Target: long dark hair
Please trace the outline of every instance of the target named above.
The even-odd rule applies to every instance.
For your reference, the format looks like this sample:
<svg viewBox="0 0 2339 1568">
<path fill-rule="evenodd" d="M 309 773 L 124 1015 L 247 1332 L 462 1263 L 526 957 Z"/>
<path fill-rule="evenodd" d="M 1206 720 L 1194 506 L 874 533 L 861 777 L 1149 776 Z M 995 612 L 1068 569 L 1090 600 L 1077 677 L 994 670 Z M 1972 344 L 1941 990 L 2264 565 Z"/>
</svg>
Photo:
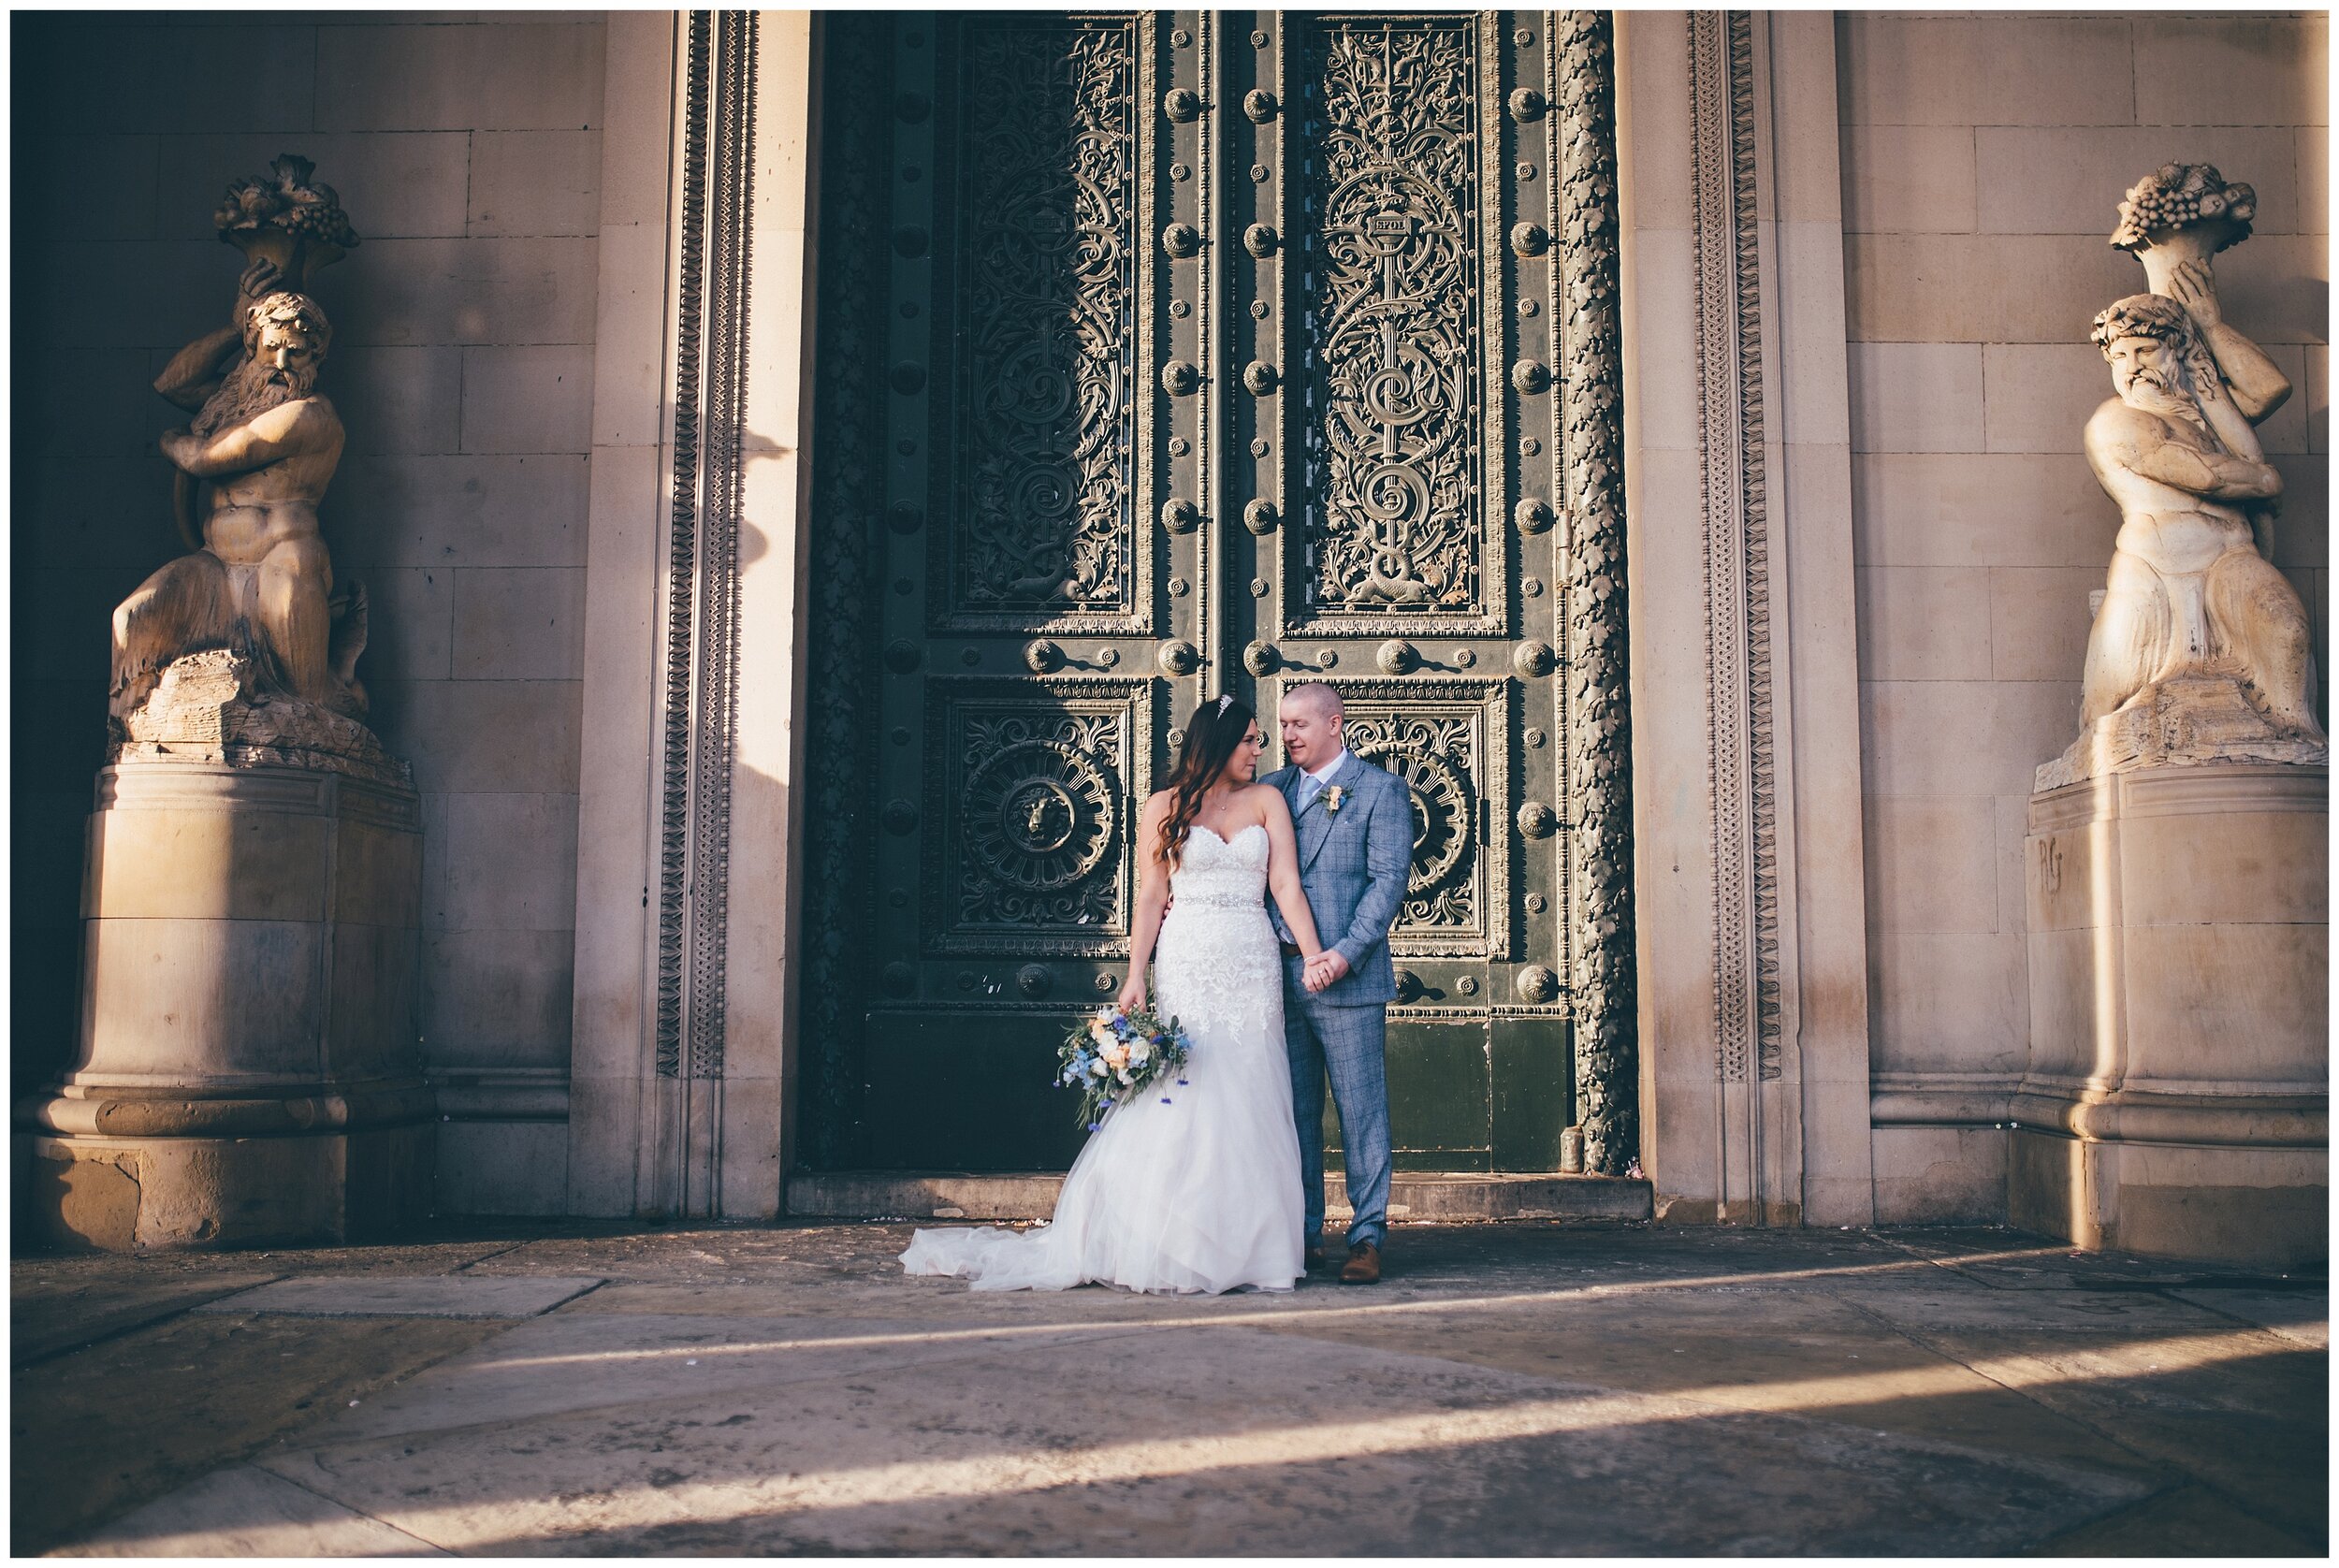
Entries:
<svg viewBox="0 0 2339 1568">
<path fill-rule="evenodd" d="M 1170 812 L 1162 826 L 1163 855 L 1173 870 L 1178 864 L 1206 791 L 1217 781 L 1255 719 L 1254 709 L 1237 698 L 1225 696 L 1206 701 L 1189 719 L 1177 759 L 1166 787 L 1171 797 Z"/>
</svg>

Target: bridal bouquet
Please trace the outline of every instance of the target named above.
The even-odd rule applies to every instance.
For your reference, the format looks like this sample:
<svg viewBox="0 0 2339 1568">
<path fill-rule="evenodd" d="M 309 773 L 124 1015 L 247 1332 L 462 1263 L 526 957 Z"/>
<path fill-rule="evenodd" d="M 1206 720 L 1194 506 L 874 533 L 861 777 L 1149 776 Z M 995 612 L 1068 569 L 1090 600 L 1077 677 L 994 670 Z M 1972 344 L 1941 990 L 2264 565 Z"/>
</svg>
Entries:
<svg viewBox="0 0 2339 1568">
<path fill-rule="evenodd" d="M 1072 1028 L 1060 1049 L 1059 1086 L 1081 1090 L 1080 1122 L 1094 1132 L 1110 1108 L 1148 1091 L 1184 1068 L 1191 1043 L 1173 1018 L 1165 1024 L 1148 1009 L 1126 1013 L 1109 1004 Z"/>
</svg>

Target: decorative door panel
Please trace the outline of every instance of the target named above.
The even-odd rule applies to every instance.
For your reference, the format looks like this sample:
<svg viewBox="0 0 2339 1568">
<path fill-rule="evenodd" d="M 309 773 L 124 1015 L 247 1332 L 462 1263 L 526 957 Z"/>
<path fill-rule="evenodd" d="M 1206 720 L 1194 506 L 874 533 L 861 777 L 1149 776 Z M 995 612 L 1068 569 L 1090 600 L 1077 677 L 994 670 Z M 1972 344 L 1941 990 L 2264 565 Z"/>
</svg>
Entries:
<svg viewBox="0 0 2339 1568">
<path fill-rule="evenodd" d="M 1571 153 L 1556 133 L 1560 51 L 1605 82 L 1605 23 L 1589 13 L 1361 15 L 1174 12 L 826 16 L 815 573 L 800 1135 L 815 1167 L 1039 1169 L 1066 1164 L 1079 1142 L 1049 1085 L 1056 1038 L 1124 979 L 1134 892 L 1133 815 L 1175 754 L 1180 717 L 1221 690 L 1272 708 L 1295 681 L 1326 679 L 1346 701 L 1351 748 L 1405 781 L 1414 803 L 1414 866 L 1393 941 L 1403 993 L 1389 1017 L 1392 1112 L 1402 1167 L 1552 1170 L 1578 1109 L 1572 1061 L 1567 714 L 1570 581 L 1559 236 L 1612 222 L 1613 181 L 1563 204 L 1562 165 L 1606 133 L 1580 116 Z"/>
</svg>

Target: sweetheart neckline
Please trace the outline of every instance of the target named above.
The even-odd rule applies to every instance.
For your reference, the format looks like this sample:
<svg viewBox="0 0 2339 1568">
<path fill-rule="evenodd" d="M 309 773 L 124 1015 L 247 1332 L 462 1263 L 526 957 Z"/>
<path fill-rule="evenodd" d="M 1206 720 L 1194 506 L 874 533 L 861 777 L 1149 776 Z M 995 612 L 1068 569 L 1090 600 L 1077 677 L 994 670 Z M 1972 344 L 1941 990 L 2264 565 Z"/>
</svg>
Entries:
<svg viewBox="0 0 2339 1568">
<path fill-rule="evenodd" d="M 1234 840 L 1230 840 L 1207 824 L 1199 820 L 1191 824 L 1193 828 L 1209 833 L 1225 847 L 1231 847 Z M 1234 838 L 1239 839 L 1246 833 L 1255 830 L 1265 833 L 1264 823 L 1255 821 L 1239 830 Z"/>
</svg>

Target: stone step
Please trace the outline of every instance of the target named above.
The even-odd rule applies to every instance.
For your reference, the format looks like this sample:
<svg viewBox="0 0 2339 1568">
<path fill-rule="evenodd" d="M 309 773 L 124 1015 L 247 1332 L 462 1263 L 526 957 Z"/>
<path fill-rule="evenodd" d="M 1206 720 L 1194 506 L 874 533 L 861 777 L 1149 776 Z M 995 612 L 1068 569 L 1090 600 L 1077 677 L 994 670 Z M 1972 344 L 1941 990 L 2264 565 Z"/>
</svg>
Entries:
<svg viewBox="0 0 2339 1568">
<path fill-rule="evenodd" d="M 1064 1177 L 1057 1173 L 997 1173 L 855 1171 L 795 1175 L 787 1183 L 786 1212 L 803 1218 L 1031 1220 L 1050 1215 Z M 1518 1220 L 1646 1221 L 1651 1217 L 1652 1189 L 1646 1180 L 1555 1173 L 1400 1173 L 1394 1177 L 1388 1213 L 1393 1221 L 1460 1223 Z M 1344 1182 L 1337 1173 L 1328 1176 L 1328 1217 L 1344 1220 L 1348 1216 Z"/>
</svg>

